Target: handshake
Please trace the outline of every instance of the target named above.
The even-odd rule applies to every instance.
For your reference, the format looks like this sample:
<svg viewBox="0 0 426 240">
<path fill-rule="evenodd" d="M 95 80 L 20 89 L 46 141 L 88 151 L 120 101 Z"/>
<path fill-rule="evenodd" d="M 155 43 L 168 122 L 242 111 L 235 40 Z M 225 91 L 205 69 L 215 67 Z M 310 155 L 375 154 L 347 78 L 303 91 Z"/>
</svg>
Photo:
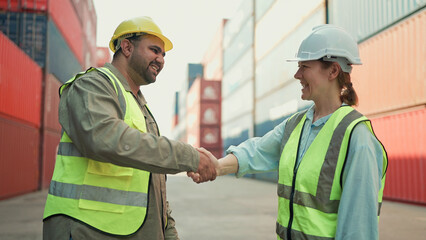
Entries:
<svg viewBox="0 0 426 240">
<path fill-rule="evenodd" d="M 207 150 L 203 148 L 196 148 L 199 152 L 200 158 L 199 165 L 196 173 L 192 172 L 187 172 L 187 176 L 192 178 L 193 182 L 200 183 L 208 181 L 212 181 L 216 179 L 216 176 L 221 176 L 220 172 L 219 163 L 218 159 L 210 152 Z"/>
</svg>

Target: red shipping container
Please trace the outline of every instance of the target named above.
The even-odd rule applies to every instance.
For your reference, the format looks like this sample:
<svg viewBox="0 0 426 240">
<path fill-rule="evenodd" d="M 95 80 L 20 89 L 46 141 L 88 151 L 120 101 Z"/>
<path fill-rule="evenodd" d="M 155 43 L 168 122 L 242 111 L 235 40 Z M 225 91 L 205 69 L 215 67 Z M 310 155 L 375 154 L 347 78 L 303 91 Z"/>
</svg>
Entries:
<svg viewBox="0 0 426 240">
<path fill-rule="evenodd" d="M 111 62 L 111 54 L 109 48 L 105 47 L 97 47 L 96 52 L 96 66 L 99 67 L 103 67 L 105 63 L 107 63 Z"/>
<path fill-rule="evenodd" d="M 219 148 L 222 146 L 221 141 L 221 131 L 220 126 L 215 126 L 217 127 L 201 127 L 200 132 L 200 145 L 201 147 L 210 148 Z"/>
<path fill-rule="evenodd" d="M 0 113 L 22 120 L 38 128 L 40 126 L 41 92 L 42 71 L 40 67 L 18 47 L 4 35 L 0 31 L 0 97 Z"/>
<path fill-rule="evenodd" d="M 398 113 L 388 116 L 379 118 L 375 118 L 371 120 L 376 134 L 385 147 L 387 151 L 389 162 L 384 193 L 384 198 L 422 204 L 426 204 L 426 124 L 426 110 L 423 106 L 423 109 L 402 113 Z"/>
<path fill-rule="evenodd" d="M 360 54 L 363 65 L 354 67 L 352 75 L 355 90 L 357 91 L 360 101 L 357 109 L 366 115 L 375 114 L 421 105 L 426 103 L 426 73 L 425 69 L 426 57 L 426 8 L 424 10 L 360 44 Z"/>
<path fill-rule="evenodd" d="M 46 77 L 45 88 L 44 111 L 44 128 L 50 131 L 60 133 L 61 129 L 61 124 L 60 126 L 58 116 L 59 102 L 60 98 L 59 97 L 59 87 L 63 84 L 52 74 L 48 74 Z"/>
<path fill-rule="evenodd" d="M 57 132 L 53 132 L 48 130 L 45 130 L 43 134 L 43 145 L 42 174 L 42 188 L 48 188 L 52 177 L 56 159 L 57 149 L 61 136 L 61 134 Z"/>
<path fill-rule="evenodd" d="M 48 5 L 49 12 L 55 24 L 70 47 L 71 50 L 79 61 L 81 65 L 84 65 L 83 50 L 83 29 L 73 6 L 69 0 L 55 0 L 53 1 L 49 1 L 49 7 Z M 96 38 L 90 40 L 96 42 Z"/>
<path fill-rule="evenodd" d="M 22 9 L 27 11 L 31 10 L 30 11 L 44 12 L 47 11 L 47 1 L 49 0 L 20 0 L 21 3 L 20 4 Z M 56 1 L 58 0 L 54 0 L 52 1 Z"/>
<path fill-rule="evenodd" d="M 200 105 L 201 110 L 200 111 L 201 125 L 220 125 L 221 123 L 221 107 L 220 103 L 211 103 L 201 102 Z"/>
<path fill-rule="evenodd" d="M 39 163 L 38 159 L 39 155 L 39 129 L 19 122 L 14 119 L 0 116 L 0 199 L 3 199 L 37 190 L 39 183 Z"/>
<path fill-rule="evenodd" d="M 0 10 L 11 11 L 20 11 L 20 0 L 0 0 Z"/>
<path fill-rule="evenodd" d="M 201 101 L 211 101 L 220 102 L 221 100 L 221 81 L 216 81 L 201 79 L 201 90 L 200 88 Z"/>
</svg>

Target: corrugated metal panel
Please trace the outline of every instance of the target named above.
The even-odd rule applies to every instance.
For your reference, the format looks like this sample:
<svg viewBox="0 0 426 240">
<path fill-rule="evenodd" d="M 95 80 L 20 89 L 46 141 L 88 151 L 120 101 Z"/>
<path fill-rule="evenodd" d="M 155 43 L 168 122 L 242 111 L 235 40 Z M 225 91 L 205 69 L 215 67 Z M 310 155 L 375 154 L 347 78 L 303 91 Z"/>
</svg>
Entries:
<svg viewBox="0 0 426 240">
<path fill-rule="evenodd" d="M 292 114 L 296 112 L 306 108 L 312 105 L 312 101 L 305 101 L 301 99 L 301 86 L 299 80 L 293 80 L 284 87 L 272 93 L 266 97 L 260 100 L 256 101 L 255 130 L 256 136 L 262 136 L 279 124 L 286 118 Z"/>
<path fill-rule="evenodd" d="M 203 66 L 200 64 L 190 64 L 192 63 L 188 64 L 188 89 L 190 89 L 196 78 L 204 76 L 203 75 Z"/>
<path fill-rule="evenodd" d="M 38 189 L 39 175 L 39 165 L 38 161 L 39 149 L 39 129 L 31 126 L 20 123 L 17 121 L 0 117 L 0 199 L 6 198 L 33 191 Z"/>
<path fill-rule="evenodd" d="M 328 0 L 329 7 L 328 14 L 330 23 L 341 26 L 351 33 L 357 41 L 362 41 L 376 34 L 380 31 L 399 21 L 405 17 L 426 6 L 426 0 L 378 0 L 348 0 L 344 1 L 338 0 Z"/>
<path fill-rule="evenodd" d="M 271 6 L 272 4 L 276 2 L 276 0 L 260 0 L 262 1 L 257 0 L 256 2 L 255 0 L 255 14 L 256 22 L 260 19 Z"/>
<path fill-rule="evenodd" d="M 384 197 L 390 199 L 414 202 L 424 204 L 426 203 L 426 134 L 426 108 L 419 110 L 372 119 L 373 128 L 376 134 L 387 150 L 389 161 L 389 165 L 386 180 L 386 185 L 384 191 Z"/>
<path fill-rule="evenodd" d="M 230 69 L 235 62 L 239 60 L 242 55 L 253 45 L 253 41 L 254 23 L 253 17 L 251 17 L 244 24 L 228 47 L 224 48 L 223 67 L 223 71 L 226 72 Z"/>
<path fill-rule="evenodd" d="M 224 33 L 223 46 L 225 49 L 229 47 L 232 43 L 241 30 L 242 26 L 247 23 L 247 18 L 252 18 L 254 9 L 253 2 L 252 0 L 247 1 L 247 0 L 243 1 L 241 1 L 241 5 L 239 6 L 237 11 L 232 18 L 228 21 L 227 22 L 224 27 Z"/>
<path fill-rule="evenodd" d="M 221 82 L 219 81 L 214 81 L 202 79 L 200 88 L 201 86 L 200 92 L 201 96 L 200 97 L 201 101 L 220 102 L 221 100 Z"/>
<path fill-rule="evenodd" d="M 248 81 L 252 80 L 254 72 L 253 71 L 253 50 L 251 47 L 235 64 L 233 67 L 226 72 L 224 74 L 222 82 L 222 95 L 225 99 L 227 97 L 239 88 Z"/>
<path fill-rule="evenodd" d="M 97 47 L 96 52 L 96 65 L 97 67 L 101 67 L 104 66 L 105 63 L 109 63 L 111 60 L 111 56 L 109 48 L 105 47 Z"/>
<path fill-rule="evenodd" d="M 71 0 L 55 0 L 53 1 L 49 1 L 49 13 L 55 24 L 57 28 L 61 33 L 61 34 L 82 66 L 83 64 L 83 31 L 82 26 L 74 9 L 70 1 Z M 96 39 L 93 40 L 96 41 Z"/>
<path fill-rule="evenodd" d="M 56 27 L 53 21 L 48 21 L 48 58 L 47 69 L 49 73 L 53 73 L 57 78 L 60 82 L 64 83 L 67 81 L 77 73 L 83 70 L 79 62 L 74 55 L 59 31 Z"/>
<path fill-rule="evenodd" d="M 251 137 L 253 137 L 253 118 L 251 113 L 240 116 L 238 119 L 225 123 L 222 123 L 221 130 L 221 134 L 223 141 L 223 149 L 226 150 L 229 146 L 233 145 L 237 145 Z"/>
<path fill-rule="evenodd" d="M 216 103 L 209 103 L 204 102 L 200 103 L 200 124 L 203 125 L 220 125 L 221 121 L 221 107 L 220 102 Z"/>
<path fill-rule="evenodd" d="M 426 60 L 426 10 L 408 19 L 393 27 L 360 44 L 360 54 L 363 65 L 354 67 L 352 75 L 355 90 L 357 91 L 359 98 L 359 111 L 367 115 L 403 108 L 426 103 L 426 70 L 425 66 Z"/>
<path fill-rule="evenodd" d="M 19 11 L 20 9 L 20 1 L 18 0 L 0 0 L 0 10 L 13 11 Z"/>
<path fill-rule="evenodd" d="M 280 88 L 285 86 L 294 80 L 294 75 L 297 70 L 297 63 L 291 62 L 286 62 L 284 58 L 289 58 L 294 57 L 301 42 L 311 31 L 313 27 L 325 23 L 325 6 L 318 7 L 310 16 L 305 16 L 304 21 L 298 27 L 287 33 L 286 37 L 274 48 L 266 55 L 256 63 L 256 77 L 255 75 L 256 83 L 256 98 L 258 99 L 266 96 L 271 95 L 271 91 L 275 91 Z M 259 26 L 257 29 L 257 34 L 261 33 Z M 257 41 L 255 49 L 259 49 Z M 285 101 L 283 98 L 283 104 Z"/>
<path fill-rule="evenodd" d="M 13 11 L 46 11 L 47 7 L 47 0 L 0 0 L 0 10 Z"/>
<path fill-rule="evenodd" d="M 220 148 L 222 143 L 221 142 L 221 130 L 220 126 L 212 127 L 214 126 L 210 126 L 208 127 L 201 127 L 200 130 L 200 145 L 201 147 L 212 148 Z"/>
<path fill-rule="evenodd" d="M 45 65 L 46 57 L 46 31 L 47 27 L 46 25 L 47 21 L 47 17 L 45 14 L 33 13 L 21 13 L 21 26 L 19 40 L 19 46 L 33 59 L 42 67 L 46 66 Z"/>
<path fill-rule="evenodd" d="M 277 1 L 256 25 L 255 36 L 255 41 L 256 45 L 255 49 L 256 61 L 260 59 L 279 43 L 284 38 L 291 32 L 310 15 L 319 7 L 324 7 L 324 0 L 301 0 L 297 1 L 285 0 Z M 293 51 L 297 51 L 298 47 Z"/>
<path fill-rule="evenodd" d="M 253 110 L 253 83 L 254 82 L 250 81 L 245 84 L 241 86 L 230 95 L 222 100 L 222 123 L 226 123 L 229 121 L 233 121 L 233 119 L 237 118 L 241 115 L 249 113 L 251 114 Z"/>
<path fill-rule="evenodd" d="M 222 23 L 214 36 L 213 40 L 205 54 L 204 53 L 203 59 L 201 62 L 204 67 L 204 72 L 203 78 L 211 80 L 218 80 L 220 81 L 223 77 L 223 47 L 222 49 L 223 41 L 223 30 L 224 26 L 227 20 L 223 18 Z"/>
<path fill-rule="evenodd" d="M 10 40 L 0 32 L 0 97 L 0 113 L 20 119 L 27 122 L 32 125 L 38 127 L 40 126 L 41 91 L 41 87 L 42 73 L 41 68 Z"/>
<path fill-rule="evenodd" d="M 58 119 L 59 97 L 59 88 L 62 84 L 51 74 L 47 74 L 45 83 L 44 112 L 44 128 L 50 131 L 59 133 L 61 130 L 61 126 Z"/>
<path fill-rule="evenodd" d="M 48 131 L 44 131 L 43 140 L 43 152 L 42 167 L 43 165 L 42 172 L 42 188 L 47 188 L 49 185 L 52 177 L 56 159 L 57 147 L 59 143 L 61 136 L 61 134 L 57 132 L 53 132 L 46 130 Z"/>
<path fill-rule="evenodd" d="M 20 19 L 20 13 L 10 12 L 0 12 L 0 31 L 4 33 L 11 40 L 17 45 L 19 44 L 19 39 Z"/>
</svg>

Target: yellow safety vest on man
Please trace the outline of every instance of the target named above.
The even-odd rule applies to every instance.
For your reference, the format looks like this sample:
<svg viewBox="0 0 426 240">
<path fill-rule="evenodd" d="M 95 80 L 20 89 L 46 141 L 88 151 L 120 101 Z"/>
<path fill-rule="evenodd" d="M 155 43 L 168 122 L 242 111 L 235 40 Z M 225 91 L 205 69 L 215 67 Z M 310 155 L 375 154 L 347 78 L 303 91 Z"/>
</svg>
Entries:
<svg viewBox="0 0 426 240">
<path fill-rule="evenodd" d="M 45 207 L 44 218 L 54 215 L 63 214 L 76 219 L 104 232 L 117 235 L 128 235 L 137 231 L 145 220 L 148 203 L 148 192 L 150 177 L 149 172 L 127 167 L 122 167 L 109 163 L 105 163 L 84 157 L 76 148 L 67 134 L 64 130 L 59 145 L 55 167 Z M 146 132 L 145 118 L 138 104 L 131 93 L 126 91 L 123 86 L 113 73 L 108 68 L 90 68 L 86 73 L 95 70 L 104 74 L 112 83 L 117 94 L 121 109 L 125 112 L 124 122 L 130 126 L 142 132 Z M 60 87 L 60 93 L 76 79 L 85 73 L 83 71 Z"/>
<path fill-rule="evenodd" d="M 351 133 L 355 126 L 363 122 L 374 135 L 370 121 L 364 116 L 349 106 L 343 106 L 334 112 L 318 134 L 304 155 L 297 169 L 296 164 L 299 143 L 306 116 L 306 112 L 296 114 L 288 120 L 285 130 L 282 143 L 284 147 L 279 164 L 279 175 L 278 186 L 279 206 L 277 224 L 277 233 L 279 238 L 287 240 L 293 239 L 324 240 L 334 239 L 337 225 L 337 218 L 339 203 L 342 191 L 341 177 L 347 154 Z M 382 145 L 383 155 L 383 171 L 380 190 L 378 198 L 379 208 L 379 216 L 385 181 L 387 162 L 386 153 Z"/>
</svg>

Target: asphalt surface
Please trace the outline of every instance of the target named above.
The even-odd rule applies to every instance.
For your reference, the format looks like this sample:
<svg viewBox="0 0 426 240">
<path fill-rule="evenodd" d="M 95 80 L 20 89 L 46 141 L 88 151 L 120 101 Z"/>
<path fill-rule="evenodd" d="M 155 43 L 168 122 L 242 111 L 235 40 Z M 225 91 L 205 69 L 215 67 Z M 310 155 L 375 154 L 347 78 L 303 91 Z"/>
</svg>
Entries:
<svg viewBox="0 0 426 240">
<path fill-rule="evenodd" d="M 275 225 L 277 210 L 276 184 L 244 178 L 240 179 L 231 176 L 219 177 L 216 181 L 195 185 L 185 174 L 168 176 L 167 186 L 168 198 L 181 240 L 215 240 L 219 239 L 230 240 L 253 239 L 253 240 L 276 239 L 275 230 Z M 42 240 L 42 218 L 47 189 L 0 201 L 0 240 Z M 380 218 L 380 239 L 388 240 L 399 239 L 422 240 L 426 239 L 426 207 L 396 202 L 384 201 Z"/>
</svg>

